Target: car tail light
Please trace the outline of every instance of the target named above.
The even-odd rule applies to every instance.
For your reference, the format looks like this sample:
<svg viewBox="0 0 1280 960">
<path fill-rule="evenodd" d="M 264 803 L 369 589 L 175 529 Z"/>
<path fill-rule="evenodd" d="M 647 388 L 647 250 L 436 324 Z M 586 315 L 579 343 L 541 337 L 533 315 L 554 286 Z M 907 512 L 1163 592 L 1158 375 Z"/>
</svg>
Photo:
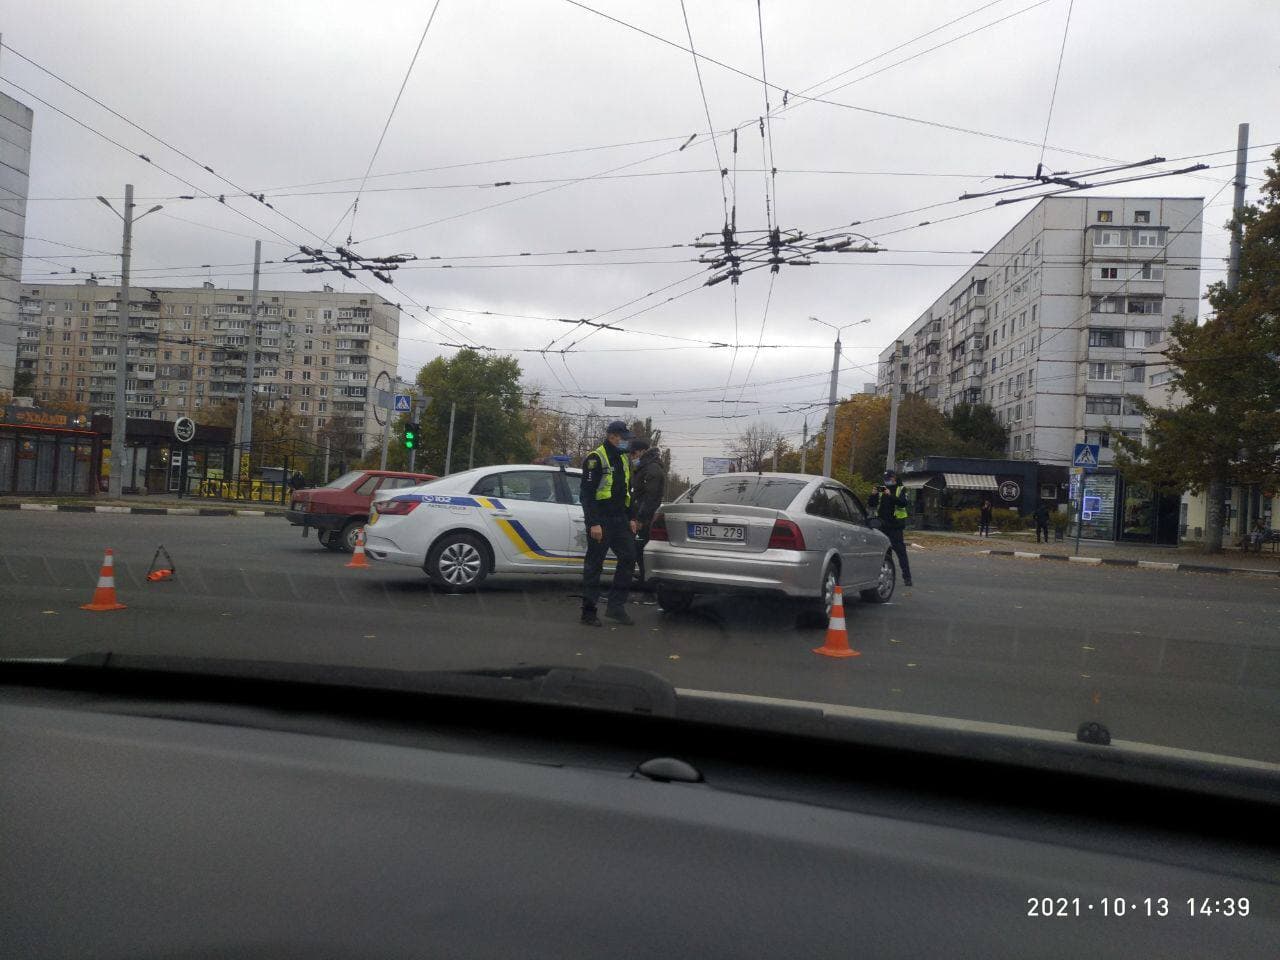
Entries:
<svg viewBox="0 0 1280 960">
<path fill-rule="evenodd" d="M 798 526 L 790 520 L 780 519 L 776 520 L 769 539 L 768 548 L 804 551 L 806 547 L 802 532 Z"/>
<path fill-rule="evenodd" d="M 669 541 L 668 533 L 665 521 L 665 516 L 661 513 L 657 513 L 651 522 L 649 532 L 649 537 L 650 541 Z"/>
<path fill-rule="evenodd" d="M 379 504 L 375 504 L 374 508 L 379 515 L 384 516 L 406 515 L 412 512 L 419 505 L 420 501 L 414 500 L 391 500 Z"/>
</svg>

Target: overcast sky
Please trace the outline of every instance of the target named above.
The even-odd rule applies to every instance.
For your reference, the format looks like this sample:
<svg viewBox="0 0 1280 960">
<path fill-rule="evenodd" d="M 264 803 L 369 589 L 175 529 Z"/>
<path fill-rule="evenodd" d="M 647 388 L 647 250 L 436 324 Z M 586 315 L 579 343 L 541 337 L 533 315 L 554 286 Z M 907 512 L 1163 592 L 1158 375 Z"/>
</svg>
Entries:
<svg viewBox="0 0 1280 960">
<path fill-rule="evenodd" d="M 870 318 L 846 334 L 842 395 L 874 379 L 874 356 L 974 260 L 1031 207 L 972 199 L 921 213 L 907 211 L 995 185 L 991 173 L 1032 173 L 1039 158 L 1070 0 L 953 0 L 947 3 L 762 1 L 767 80 L 790 91 L 808 90 L 845 107 L 770 92 L 773 186 L 756 118 L 765 113 L 763 84 L 703 59 L 704 103 L 690 54 L 563 0 L 441 0 L 352 220 L 350 208 L 432 9 L 432 0 L 352 2 L 2 0 L 4 42 L 200 162 L 194 165 L 5 49 L 0 75 L 129 148 L 122 150 L 7 83 L 0 87 L 36 110 L 24 276 L 49 282 L 57 270 L 118 272 L 118 259 L 90 254 L 119 248 L 119 222 L 92 198 L 134 183 L 140 202 L 165 206 L 136 227 L 134 269 L 138 284 L 248 286 L 253 237 L 275 261 L 303 243 L 355 241 L 363 253 L 445 257 L 400 270 L 395 289 L 371 283 L 402 307 L 401 375 L 464 341 L 504 349 L 570 345 L 587 330 L 536 318 L 601 316 L 639 333 L 598 332 L 567 354 L 521 354 L 525 374 L 564 410 L 582 411 L 593 402 L 559 394 L 639 395 L 639 414 L 657 419 L 682 471 L 692 470 L 753 419 L 768 420 L 798 439 L 804 414 L 781 412 L 825 398 L 832 336 L 809 316 L 837 325 Z M 1106 190 L 1110 194 L 1212 197 L 1203 247 L 1205 283 L 1223 277 L 1232 157 L 1238 121 L 1251 121 L 1253 145 L 1280 141 L 1280 5 L 1271 0 L 1074 0 L 1045 158 L 1050 168 L 1082 170 L 1116 160 L 1200 155 L 1217 170 Z M 812 232 L 858 221 L 886 252 L 822 257 L 820 266 L 782 268 L 748 273 L 734 286 L 700 287 L 698 250 L 675 246 L 722 228 L 725 204 L 706 116 L 718 132 L 741 124 L 735 175 L 723 180 L 741 232 L 766 228 L 766 203 L 779 226 Z M 759 79 L 762 37 L 752 0 L 684 0 L 697 52 Z M 687 47 L 680 0 L 592 0 L 587 5 Z M 292 267 L 265 266 L 264 286 L 315 290 L 323 280 Z M 197 191 L 130 154 L 137 153 L 226 201 L 172 199 Z M 206 164 L 243 189 L 265 193 L 273 212 L 200 167 Z M 716 138 L 722 166 L 735 167 L 730 134 Z M 743 344 L 745 349 L 712 348 L 672 338 Z M 881 114 L 893 114 L 982 132 L 961 132 Z M 590 248 L 599 253 L 504 258 Z M 712 419 L 735 409 L 749 419 Z"/>
</svg>

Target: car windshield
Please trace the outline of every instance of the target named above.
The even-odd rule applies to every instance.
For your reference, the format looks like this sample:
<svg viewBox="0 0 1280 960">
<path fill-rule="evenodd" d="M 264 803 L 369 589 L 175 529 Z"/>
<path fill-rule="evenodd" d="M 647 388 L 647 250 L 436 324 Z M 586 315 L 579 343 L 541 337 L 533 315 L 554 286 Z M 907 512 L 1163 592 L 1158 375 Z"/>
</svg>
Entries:
<svg viewBox="0 0 1280 960">
<path fill-rule="evenodd" d="M 0 657 L 64 658 L 87 651 L 428 671 L 622 667 L 648 672 L 682 696 L 750 697 L 763 727 L 799 701 L 934 724 L 983 723 L 1075 741 L 1083 724 L 1100 724 L 1117 742 L 1280 764 L 1280 484 L 1276 318 L 1280 215 L 1275 2 L 1026 3 L 604 2 L 179 3 L 37 0 L 4 16 L 0 76 Z"/>
<path fill-rule="evenodd" d="M 692 503 L 727 504 L 782 509 L 789 505 L 805 486 L 805 481 L 748 475 L 715 477 L 704 480 L 688 491 L 682 502 Z"/>
</svg>

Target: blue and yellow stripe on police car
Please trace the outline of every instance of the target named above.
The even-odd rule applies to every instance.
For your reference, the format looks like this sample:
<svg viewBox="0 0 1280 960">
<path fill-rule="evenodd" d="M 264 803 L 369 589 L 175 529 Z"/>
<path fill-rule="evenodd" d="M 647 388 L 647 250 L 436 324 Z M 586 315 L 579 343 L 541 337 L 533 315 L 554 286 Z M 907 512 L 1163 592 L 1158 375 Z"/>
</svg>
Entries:
<svg viewBox="0 0 1280 960">
<path fill-rule="evenodd" d="M 515 548 L 518 554 L 528 560 L 551 564 L 581 564 L 584 560 L 584 554 L 568 554 L 552 552 L 542 547 L 523 524 L 516 520 L 506 517 L 494 517 L 496 524 Z M 477 507 L 489 510 L 508 510 L 500 499 L 475 495 L 469 496 L 443 495 L 404 494 L 391 499 L 396 500 L 412 500 L 445 506 L 460 506 Z M 617 560 L 610 558 L 605 561 L 605 567 L 615 566 Z"/>
</svg>

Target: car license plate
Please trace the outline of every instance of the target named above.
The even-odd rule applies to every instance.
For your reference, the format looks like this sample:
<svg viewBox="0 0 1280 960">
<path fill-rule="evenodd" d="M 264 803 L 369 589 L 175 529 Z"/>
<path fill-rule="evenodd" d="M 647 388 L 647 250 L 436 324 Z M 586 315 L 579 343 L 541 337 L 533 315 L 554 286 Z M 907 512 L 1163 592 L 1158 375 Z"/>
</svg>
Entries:
<svg viewBox="0 0 1280 960">
<path fill-rule="evenodd" d="M 745 542 L 745 527 L 741 526 L 714 523 L 710 524 L 688 523 L 688 535 L 690 539 L 699 540 L 738 542 Z"/>
</svg>

